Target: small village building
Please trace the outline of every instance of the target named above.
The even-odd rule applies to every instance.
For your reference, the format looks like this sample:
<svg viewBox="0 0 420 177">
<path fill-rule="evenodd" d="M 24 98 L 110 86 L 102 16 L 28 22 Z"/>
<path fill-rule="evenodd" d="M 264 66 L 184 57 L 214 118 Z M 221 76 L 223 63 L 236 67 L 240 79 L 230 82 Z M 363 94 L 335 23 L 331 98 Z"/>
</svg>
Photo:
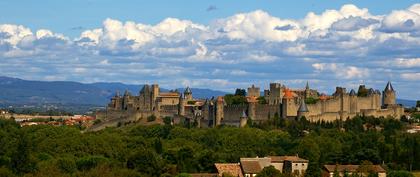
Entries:
<svg viewBox="0 0 420 177">
<path fill-rule="evenodd" d="M 379 165 L 368 165 L 364 166 L 360 165 L 324 165 L 323 172 L 323 177 L 333 177 L 335 172 L 338 172 L 340 177 L 344 176 L 345 173 L 349 173 L 347 174 L 350 175 L 354 173 L 359 173 L 364 176 L 365 176 L 369 175 L 365 173 L 377 173 L 378 175 L 378 177 L 386 177 L 386 170 L 385 170 Z"/>
</svg>

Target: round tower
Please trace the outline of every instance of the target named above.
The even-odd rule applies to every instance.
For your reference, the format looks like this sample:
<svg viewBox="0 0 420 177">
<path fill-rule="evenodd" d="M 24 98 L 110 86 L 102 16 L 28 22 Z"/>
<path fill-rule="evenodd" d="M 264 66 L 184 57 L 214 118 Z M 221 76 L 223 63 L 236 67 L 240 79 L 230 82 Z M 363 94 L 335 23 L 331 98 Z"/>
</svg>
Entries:
<svg viewBox="0 0 420 177">
<path fill-rule="evenodd" d="M 383 106 L 395 105 L 396 103 L 396 97 L 395 92 L 392 86 L 391 82 L 388 82 L 383 92 L 383 98 L 382 103 L 383 101 Z"/>
<path fill-rule="evenodd" d="M 245 111 L 244 109 L 240 118 L 240 127 L 245 127 L 247 123 L 248 117 L 245 112 Z"/>
<path fill-rule="evenodd" d="M 216 101 L 216 105 L 215 106 L 216 108 L 215 113 L 216 111 L 215 116 L 215 126 L 221 125 L 222 119 L 223 121 L 224 113 L 224 98 L 222 96 L 218 96 L 220 97 L 217 97 Z"/>
<path fill-rule="evenodd" d="M 349 96 L 350 96 L 350 113 L 355 113 L 359 112 L 357 110 L 357 94 L 354 89 L 351 89 Z"/>
<path fill-rule="evenodd" d="M 299 120 L 300 118 L 304 117 L 307 119 L 308 119 L 309 111 L 306 104 L 304 100 L 301 100 L 301 103 L 297 112 L 297 116 Z"/>
<path fill-rule="evenodd" d="M 180 93 L 179 102 L 178 114 L 181 116 L 185 116 L 185 100 L 183 95 L 181 94 Z"/>
</svg>

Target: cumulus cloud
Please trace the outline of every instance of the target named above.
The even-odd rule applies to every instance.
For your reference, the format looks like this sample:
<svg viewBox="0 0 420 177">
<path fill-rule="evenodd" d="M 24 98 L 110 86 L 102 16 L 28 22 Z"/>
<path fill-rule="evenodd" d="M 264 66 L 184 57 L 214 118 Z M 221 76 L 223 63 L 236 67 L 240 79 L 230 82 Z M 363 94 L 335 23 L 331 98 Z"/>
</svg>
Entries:
<svg viewBox="0 0 420 177">
<path fill-rule="evenodd" d="M 373 81 L 395 79 L 413 87 L 420 87 L 418 83 L 420 62 L 420 4 L 415 4 L 405 9 L 395 9 L 388 14 L 371 14 L 368 9 L 347 4 L 338 9 L 328 9 L 320 13 L 308 12 L 303 19 L 289 19 L 273 16 L 262 9 L 213 20 L 209 25 L 195 23 L 187 19 L 167 18 L 156 24 L 146 24 L 133 21 L 122 21 L 111 18 L 105 19 L 100 27 L 92 29 L 83 29 L 78 37 L 71 38 L 47 29 L 33 30 L 22 25 L 10 24 L 0 24 L 0 67 L 3 75 L 35 79 L 48 80 L 61 79 L 87 82 L 100 81 L 114 81 L 136 83 L 158 82 L 165 86 L 179 87 L 187 84 L 196 87 L 211 87 L 217 89 L 225 89 L 243 86 L 253 83 L 266 83 L 277 80 L 292 81 L 316 80 L 318 85 L 327 84 L 326 88 L 347 82 L 357 85 L 360 80 Z M 293 86 L 301 86 L 294 82 L 289 82 Z"/>
<path fill-rule="evenodd" d="M 369 76 L 369 69 L 365 68 L 361 68 L 353 66 L 347 66 L 343 64 L 329 63 L 315 63 L 311 65 L 316 71 L 320 73 L 325 72 L 330 72 L 334 73 L 337 78 L 340 79 L 345 78 L 343 79 L 368 78 Z"/>
</svg>

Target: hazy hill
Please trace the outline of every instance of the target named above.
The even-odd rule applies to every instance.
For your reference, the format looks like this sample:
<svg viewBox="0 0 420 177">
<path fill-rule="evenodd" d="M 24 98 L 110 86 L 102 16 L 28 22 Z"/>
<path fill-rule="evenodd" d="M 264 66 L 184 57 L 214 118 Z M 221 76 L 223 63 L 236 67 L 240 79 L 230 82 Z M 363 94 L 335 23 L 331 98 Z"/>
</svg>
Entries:
<svg viewBox="0 0 420 177">
<path fill-rule="evenodd" d="M 43 105 L 47 104 L 76 105 L 85 105 L 104 106 L 108 103 L 110 98 L 114 95 L 117 90 L 122 94 L 123 94 L 125 90 L 129 90 L 133 95 L 137 95 L 143 85 L 134 85 L 119 83 L 94 83 L 86 84 L 77 82 L 61 81 L 32 81 L 15 78 L 5 77 L 0 77 L 0 106 L 19 105 Z M 214 96 L 226 95 L 226 92 L 208 89 L 192 88 L 194 98 L 210 98 Z M 410 107 L 415 106 L 415 101 L 411 100 L 397 99 L 397 103 L 402 104 L 405 106 Z M 178 88 L 179 91 L 183 92 L 186 88 Z M 162 91 L 166 91 L 169 89 L 161 88 Z"/>
<path fill-rule="evenodd" d="M 32 81 L 15 78 L 5 77 L 0 77 L 0 105 L 6 106 L 7 105 L 32 105 L 55 104 L 84 105 L 93 105 L 102 106 L 106 105 L 118 89 L 122 95 L 125 90 L 129 90 L 133 95 L 137 95 L 143 85 L 132 85 L 120 83 L 95 83 L 87 84 L 75 82 L 63 81 Z M 214 96 L 224 95 L 226 93 L 224 92 L 207 89 L 192 88 L 194 97 L 199 98 L 208 98 Z M 169 89 L 161 88 L 162 91 L 166 91 Z M 184 89 L 180 87 L 179 91 L 184 91 Z"/>
</svg>

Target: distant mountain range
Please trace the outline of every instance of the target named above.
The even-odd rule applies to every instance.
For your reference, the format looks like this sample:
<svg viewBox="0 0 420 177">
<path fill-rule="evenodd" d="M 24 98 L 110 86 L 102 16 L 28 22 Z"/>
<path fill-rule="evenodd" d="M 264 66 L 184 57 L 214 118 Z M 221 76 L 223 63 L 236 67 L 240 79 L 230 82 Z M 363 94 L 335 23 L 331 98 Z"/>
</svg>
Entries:
<svg viewBox="0 0 420 177">
<path fill-rule="evenodd" d="M 118 89 L 122 93 L 126 90 L 130 91 L 132 94 L 137 95 L 143 85 L 134 85 L 119 83 L 103 83 L 105 82 L 86 84 L 77 82 L 63 81 L 33 81 L 7 77 L 0 77 L 0 106 L 19 105 L 41 105 L 50 104 L 73 105 L 105 106 Z M 225 95 L 227 92 L 208 89 L 192 88 L 193 96 L 196 98 L 208 98 L 215 96 Z M 397 102 L 409 107 L 415 106 L 415 101 L 409 100 L 397 99 Z M 161 91 L 166 91 L 169 89 L 162 88 Z M 181 91 L 184 91 L 184 88 L 177 88 Z"/>
<path fill-rule="evenodd" d="M 119 83 L 96 83 L 86 84 L 77 82 L 63 81 L 33 81 L 7 77 L 0 77 L 0 106 L 19 105 L 42 105 L 46 104 L 79 105 L 86 105 L 105 106 L 109 101 L 111 97 L 115 94 L 117 90 L 121 92 L 122 95 L 125 90 L 130 91 L 133 95 L 137 95 L 143 85 L 134 85 Z M 225 92 L 207 89 L 192 88 L 194 98 L 209 98 L 213 96 L 217 96 L 227 94 Z M 161 91 L 166 91 L 169 89 L 162 88 Z M 184 88 L 179 88 L 180 92 L 184 90 Z"/>
</svg>

